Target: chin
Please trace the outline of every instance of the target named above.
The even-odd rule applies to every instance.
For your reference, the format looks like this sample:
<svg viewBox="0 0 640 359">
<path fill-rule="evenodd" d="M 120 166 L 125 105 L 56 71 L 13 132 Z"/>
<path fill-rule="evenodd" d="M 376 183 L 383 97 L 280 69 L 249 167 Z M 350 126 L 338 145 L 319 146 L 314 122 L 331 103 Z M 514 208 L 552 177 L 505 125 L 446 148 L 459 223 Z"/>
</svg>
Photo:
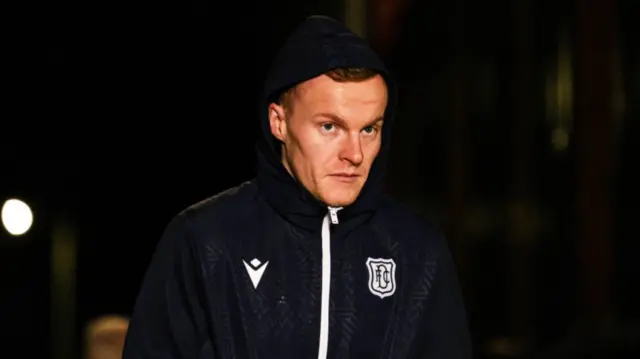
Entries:
<svg viewBox="0 0 640 359">
<path fill-rule="evenodd" d="M 346 207 L 354 203 L 355 202 L 355 198 L 354 200 L 339 200 L 328 202 L 327 201 L 327 206 L 332 207 Z"/>
<path fill-rule="evenodd" d="M 332 181 L 324 183 L 321 182 L 312 192 L 316 198 L 329 207 L 346 207 L 354 203 L 357 199 L 363 187 L 361 183 L 354 183 L 348 184 L 340 183 L 336 183 Z"/>
<path fill-rule="evenodd" d="M 359 192 L 355 194 L 351 193 L 333 193 L 325 195 L 320 197 L 324 200 L 322 200 L 327 206 L 334 207 L 345 207 L 350 205 L 354 203 L 358 196 Z"/>
</svg>

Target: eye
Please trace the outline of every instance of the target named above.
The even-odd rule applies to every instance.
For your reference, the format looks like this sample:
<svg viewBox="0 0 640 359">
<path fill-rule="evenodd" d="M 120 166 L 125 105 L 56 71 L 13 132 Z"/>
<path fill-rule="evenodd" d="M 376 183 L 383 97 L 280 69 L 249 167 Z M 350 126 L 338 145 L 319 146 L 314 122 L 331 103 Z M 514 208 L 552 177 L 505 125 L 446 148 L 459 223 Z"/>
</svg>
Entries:
<svg viewBox="0 0 640 359">
<path fill-rule="evenodd" d="M 335 125 L 331 123 L 326 123 L 322 125 L 323 130 L 329 132 L 335 130 Z"/>
<path fill-rule="evenodd" d="M 363 131 L 367 134 L 372 134 L 376 132 L 377 130 L 378 129 L 374 126 L 368 126 L 363 129 Z"/>
</svg>

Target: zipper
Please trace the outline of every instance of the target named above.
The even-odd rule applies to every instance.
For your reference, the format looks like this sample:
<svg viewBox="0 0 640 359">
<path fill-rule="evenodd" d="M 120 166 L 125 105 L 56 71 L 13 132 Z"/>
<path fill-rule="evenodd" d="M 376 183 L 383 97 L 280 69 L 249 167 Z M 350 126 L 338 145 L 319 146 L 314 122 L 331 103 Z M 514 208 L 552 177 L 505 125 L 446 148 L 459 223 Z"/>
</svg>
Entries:
<svg viewBox="0 0 640 359">
<path fill-rule="evenodd" d="M 329 207 L 329 213 L 332 225 L 333 224 L 337 224 L 339 223 L 338 218 L 338 214 L 337 216 L 338 211 L 342 209 L 342 207 Z"/>
<path fill-rule="evenodd" d="M 330 224 L 339 224 L 338 211 L 343 207 L 328 207 L 328 211 L 323 220 L 321 233 L 322 241 L 322 276 L 321 299 L 321 309 L 320 332 L 318 359 L 326 359 L 328 350 L 329 328 L 329 308 L 330 290 L 331 268 L 331 257 Z"/>
</svg>

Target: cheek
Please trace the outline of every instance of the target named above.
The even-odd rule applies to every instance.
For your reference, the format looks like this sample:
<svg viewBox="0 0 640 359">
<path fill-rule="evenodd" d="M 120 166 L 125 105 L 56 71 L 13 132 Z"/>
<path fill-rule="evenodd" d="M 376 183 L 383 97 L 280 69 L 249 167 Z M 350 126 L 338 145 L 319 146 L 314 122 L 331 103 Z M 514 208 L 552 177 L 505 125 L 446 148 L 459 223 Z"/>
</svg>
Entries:
<svg viewBox="0 0 640 359">
<path fill-rule="evenodd" d="M 312 168 L 314 175 L 321 176 L 331 171 L 332 167 L 336 167 L 334 163 L 337 156 L 333 156 L 332 147 L 328 144 L 319 143 L 309 147 L 308 151 L 309 155 L 307 157 L 310 163 L 309 164 Z"/>
<path fill-rule="evenodd" d="M 364 149 L 365 153 L 365 157 L 368 164 L 370 165 L 375 159 L 379 153 L 381 147 L 381 143 L 379 139 L 377 139 Z"/>
<path fill-rule="evenodd" d="M 313 130 L 306 129 L 306 131 L 299 131 L 295 144 L 298 150 L 300 159 L 304 162 L 299 164 L 304 167 L 309 171 L 316 175 L 321 174 L 326 171 L 327 166 L 331 164 L 332 158 L 335 157 L 333 154 L 335 146 L 331 141 L 312 131 Z"/>
<path fill-rule="evenodd" d="M 325 147 L 315 139 L 307 134 L 302 133 L 297 136 L 292 136 L 291 141 L 288 145 L 290 149 L 290 154 L 293 160 L 295 166 L 298 172 L 306 177 L 315 177 L 321 173 L 323 168 Z"/>
</svg>

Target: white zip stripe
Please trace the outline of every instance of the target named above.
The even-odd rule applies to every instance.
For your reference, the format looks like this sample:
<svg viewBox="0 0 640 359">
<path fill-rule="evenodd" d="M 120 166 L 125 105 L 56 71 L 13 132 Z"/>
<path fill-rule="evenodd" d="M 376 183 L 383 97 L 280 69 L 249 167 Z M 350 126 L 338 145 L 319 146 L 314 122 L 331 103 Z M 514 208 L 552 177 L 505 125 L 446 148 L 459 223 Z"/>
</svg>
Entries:
<svg viewBox="0 0 640 359">
<path fill-rule="evenodd" d="M 330 219 L 333 224 L 338 224 L 337 211 L 342 208 L 333 208 L 329 207 L 329 211 L 325 216 L 323 220 L 321 233 L 322 241 L 322 276 L 321 299 L 321 310 L 320 333 L 319 344 L 318 359 L 326 359 L 328 350 L 329 328 L 329 308 L 330 290 L 331 266 Z"/>
<path fill-rule="evenodd" d="M 325 217 L 322 224 L 322 276 L 321 299 L 321 310 L 320 333 L 319 344 L 318 359 L 327 359 L 329 320 L 329 305 L 331 266 L 330 237 L 329 218 L 330 214 L 328 213 Z"/>
</svg>

